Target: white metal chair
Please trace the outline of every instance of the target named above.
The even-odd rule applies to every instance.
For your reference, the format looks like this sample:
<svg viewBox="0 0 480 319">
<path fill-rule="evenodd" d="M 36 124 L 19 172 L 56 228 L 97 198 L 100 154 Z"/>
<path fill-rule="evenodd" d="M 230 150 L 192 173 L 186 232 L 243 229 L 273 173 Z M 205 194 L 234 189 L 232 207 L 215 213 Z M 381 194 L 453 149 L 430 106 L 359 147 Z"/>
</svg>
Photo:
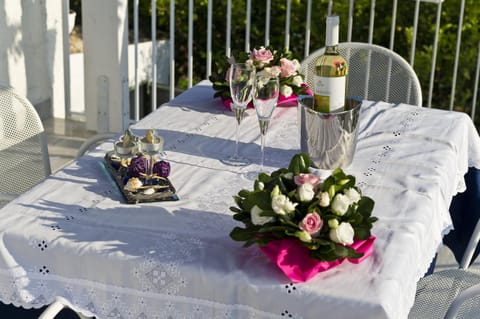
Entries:
<svg viewBox="0 0 480 319">
<path fill-rule="evenodd" d="M 96 318 L 94 317 L 89 317 L 82 314 L 73 310 L 70 303 L 65 299 L 61 297 L 57 297 L 55 301 L 50 304 L 41 314 L 38 318 L 39 319 L 54 319 L 61 311 L 65 309 L 69 309 L 73 311 L 69 317 L 77 315 L 79 319 L 87 319 Z"/>
<path fill-rule="evenodd" d="M 443 318 L 449 319 L 458 318 L 480 318 L 480 271 L 475 271 L 469 268 L 476 248 L 480 239 L 480 220 L 476 226 L 468 244 L 458 269 L 451 269 L 440 271 L 424 277 L 418 282 L 415 302 L 409 314 L 410 319 L 422 318 L 423 319 L 430 318 L 434 319 Z"/>
<path fill-rule="evenodd" d="M 43 125 L 37 112 L 33 106 L 27 99 L 16 92 L 13 88 L 0 86 L 0 175 L 2 180 L 0 184 L 0 207 L 20 194 L 26 191 L 36 184 L 44 179 L 51 174 L 51 170 L 46 136 Z"/>
<path fill-rule="evenodd" d="M 347 95 L 356 97 L 367 100 L 378 101 L 384 101 L 392 103 L 404 103 L 421 106 L 422 104 L 422 95 L 420 83 L 416 74 L 412 67 L 405 60 L 405 59 L 393 51 L 377 45 L 364 43 L 350 42 L 339 43 L 338 49 L 340 53 L 347 61 L 349 68 L 348 72 Z M 322 48 L 312 53 L 301 62 L 301 67 L 300 72 L 305 75 L 305 81 L 310 88 L 314 89 L 315 64 L 318 57 L 324 53 L 325 48 Z"/>
</svg>

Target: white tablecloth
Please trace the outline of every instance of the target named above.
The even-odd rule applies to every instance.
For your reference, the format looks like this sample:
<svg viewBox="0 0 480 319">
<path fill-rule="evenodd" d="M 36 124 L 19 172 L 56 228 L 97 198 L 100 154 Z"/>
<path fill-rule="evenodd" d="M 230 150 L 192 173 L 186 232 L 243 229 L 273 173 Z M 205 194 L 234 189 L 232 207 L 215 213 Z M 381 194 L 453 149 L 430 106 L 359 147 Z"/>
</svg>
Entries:
<svg viewBox="0 0 480 319">
<path fill-rule="evenodd" d="M 112 143 L 107 143 L 50 177 L 44 182 L 0 210 L 0 301 L 27 308 L 47 305 L 57 296 L 64 296 L 77 310 L 104 318 L 406 318 L 414 299 L 416 282 L 425 273 L 441 242 L 442 236 L 452 226 L 448 208 L 453 195 L 465 189 L 463 177 L 470 165 L 480 168 L 480 139 L 469 117 L 465 114 L 403 105 L 363 102 L 357 151 L 352 165 L 344 170 L 355 175 L 363 193 L 377 201 L 373 214 L 379 218 L 372 231 L 376 237 L 374 254 L 359 265 L 347 263 L 320 274 L 307 283 L 293 285 L 255 246 L 246 250 L 227 236 L 237 224 L 228 208 L 234 205 L 232 197 L 242 188 L 250 188 L 252 183 L 241 174 L 256 169 L 258 165 L 237 168 L 224 165 L 218 160 L 234 152 L 235 118 L 218 101 L 212 99 L 213 91 L 208 82 L 203 82 L 131 127 L 139 135 L 154 127 L 165 139 L 165 150 L 172 167 L 171 180 L 177 190 L 179 201 L 128 205 L 102 164 L 105 152 L 112 149 Z M 286 167 L 292 155 L 299 152 L 296 108 L 277 108 L 267 135 L 266 169 Z M 254 110 L 250 110 L 241 127 L 240 152 L 258 163 L 260 158 L 259 130 Z"/>
</svg>

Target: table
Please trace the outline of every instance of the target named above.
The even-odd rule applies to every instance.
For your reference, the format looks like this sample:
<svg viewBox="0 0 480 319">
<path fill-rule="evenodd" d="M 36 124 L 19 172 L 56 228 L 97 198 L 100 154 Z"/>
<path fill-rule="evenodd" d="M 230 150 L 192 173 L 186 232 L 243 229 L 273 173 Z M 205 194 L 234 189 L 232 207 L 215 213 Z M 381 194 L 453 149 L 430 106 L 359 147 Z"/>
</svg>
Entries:
<svg viewBox="0 0 480 319">
<path fill-rule="evenodd" d="M 0 301 L 27 308 L 44 306 L 59 296 L 66 298 L 77 311 L 103 318 L 311 318 L 320 316 L 324 318 L 406 318 L 414 300 L 416 281 L 424 275 L 444 236 L 452 227 L 449 206 L 454 195 L 465 190 L 464 175 L 470 166 L 480 168 L 480 139 L 469 117 L 462 113 L 368 101 L 362 106 L 357 149 L 353 162 L 345 171 L 356 176 L 363 193 L 377 201 L 373 214 L 380 219 L 371 230 L 376 237 L 374 254 L 357 266 L 346 262 L 302 284 L 291 283 L 256 247 L 245 249 L 228 237 L 229 231 L 240 223 L 233 221 L 229 207 L 234 205 L 232 198 L 241 188 L 251 188 L 252 182 L 243 178 L 241 174 L 259 167 L 254 165 L 242 168 L 226 166 L 218 160 L 234 151 L 235 121 L 232 113 L 225 110 L 219 101 L 212 98 L 213 91 L 209 82 L 203 81 L 131 127 L 139 136 L 150 128 L 156 128 L 165 139 L 165 153 L 172 166 L 171 181 L 177 189 L 179 201 L 128 205 L 103 165 L 103 155 L 114 147 L 111 143 L 106 143 L 69 165 L 0 210 Z M 276 108 L 267 137 L 265 167 L 271 169 L 286 166 L 299 147 L 296 108 Z M 240 152 L 259 164 L 259 128 L 252 109 L 241 126 Z"/>
</svg>

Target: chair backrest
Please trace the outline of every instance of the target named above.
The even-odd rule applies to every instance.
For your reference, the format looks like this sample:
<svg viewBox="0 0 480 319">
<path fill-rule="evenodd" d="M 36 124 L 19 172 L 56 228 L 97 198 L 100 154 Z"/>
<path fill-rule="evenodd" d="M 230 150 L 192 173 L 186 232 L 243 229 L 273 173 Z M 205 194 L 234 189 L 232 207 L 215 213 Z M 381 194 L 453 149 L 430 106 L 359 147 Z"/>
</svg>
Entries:
<svg viewBox="0 0 480 319">
<path fill-rule="evenodd" d="M 51 174 L 51 170 L 45 131 L 43 125 L 37 112 L 31 103 L 24 97 L 15 92 L 12 88 L 0 86 L 0 194 L 18 195 L 24 192 Z"/>
<path fill-rule="evenodd" d="M 347 95 L 356 97 L 367 100 L 378 101 L 383 101 L 393 103 L 404 103 L 421 106 L 422 104 L 422 96 L 421 87 L 416 74 L 413 69 L 401 56 L 389 49 L 373 44 L 350 42 L 339 43 L 338 49 L 340 53 L 347 61 L 349 68 L 348 72 Z M 305 81 L 310 88 L 314 89 L 315 64 L 318 57 L 324 53 L 325 48 L 321 48 L 308 56 L 301 63 L 301 73 L 305 75 Z"/>
</svg>

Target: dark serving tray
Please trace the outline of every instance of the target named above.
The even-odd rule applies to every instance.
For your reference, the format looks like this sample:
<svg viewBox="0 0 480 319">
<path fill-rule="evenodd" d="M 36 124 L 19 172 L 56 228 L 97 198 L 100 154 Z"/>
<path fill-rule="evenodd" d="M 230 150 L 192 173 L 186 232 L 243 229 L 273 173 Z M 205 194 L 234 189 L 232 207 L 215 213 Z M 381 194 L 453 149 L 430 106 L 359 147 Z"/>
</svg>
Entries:
<svg viewBox="0 0 480 319">
<path fill-rule="evenodd" d="M 106 168 L 108 169 L 123 195 L 128 203 L 131 204 L 147 202 L 170 201 L 174 201 L 178 200 L 178 196 L 176 194 L 176 190 L 168 178 L 157 179 L 154 184 L 163 188 L 158 189 L 152 194 L 144 194 L 141 192 L 132 192 L 125 189 L 124 187 L 129 178 L 128 169 L 122 166 L 117 162 L 111 160 L 109 152 L 107 153 L 104 158 Z"/>
</svg>

